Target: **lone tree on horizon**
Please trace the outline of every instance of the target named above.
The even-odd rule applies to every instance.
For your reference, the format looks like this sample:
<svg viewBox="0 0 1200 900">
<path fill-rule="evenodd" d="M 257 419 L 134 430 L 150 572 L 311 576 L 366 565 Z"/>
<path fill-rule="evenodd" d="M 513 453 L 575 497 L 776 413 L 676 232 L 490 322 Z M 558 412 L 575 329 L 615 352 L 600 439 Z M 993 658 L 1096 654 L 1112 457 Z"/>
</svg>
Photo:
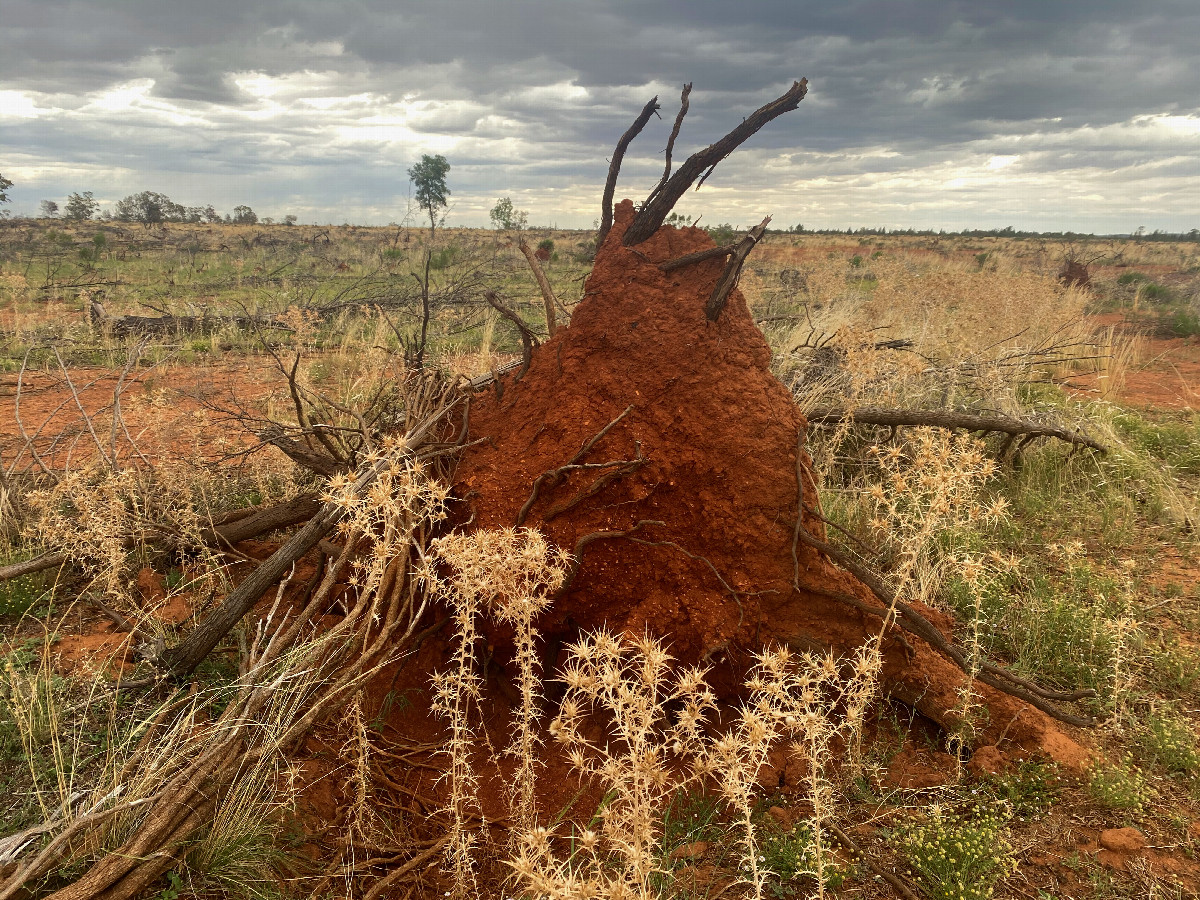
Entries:
<svg viewBox="0 0 1200 900">
<path fill-rule="evenodd" d="M 409 168 L 408 173 L 411 182 L 416 188 L 415 202 L 429 215 L 432 238 L 438 223 L 439 212 L 447 206 L 450 191 L 446 184 L 446 177 L 451 167 L 445 157 L 439 154 L 434 155 L 424 154 L 420 161 Z"/>
</svg>

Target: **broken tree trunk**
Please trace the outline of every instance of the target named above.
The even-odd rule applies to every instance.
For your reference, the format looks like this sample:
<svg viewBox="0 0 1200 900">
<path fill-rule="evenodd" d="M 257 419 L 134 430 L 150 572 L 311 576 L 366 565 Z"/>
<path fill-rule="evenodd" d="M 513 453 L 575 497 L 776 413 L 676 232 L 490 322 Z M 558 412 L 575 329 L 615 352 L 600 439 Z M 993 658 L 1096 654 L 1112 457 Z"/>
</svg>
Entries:
<svg viewBox="0 0 1200 900">
<path fill-rule="evenodd" d="M 706 316 L 709 322 L 717 321 L 728 300 L 729 294 L 736 284 L 740 275 L 741 269 L 749 253 L 762 237 L 772 217 L 768 216 L 736 245 L 732 254 L 706 305 Z"/>
<path fill-rule="evenodd" d="M 598 247 L 603 243 L 613 223 L 613 203 L 616 183 L 623 157 L 629 145 L 659 108 L 657 95 L 643 107 L 639 115 L 618 141 L 611 160 L 603 194 L 601 223 L 597 243 Z"/>
</svg>

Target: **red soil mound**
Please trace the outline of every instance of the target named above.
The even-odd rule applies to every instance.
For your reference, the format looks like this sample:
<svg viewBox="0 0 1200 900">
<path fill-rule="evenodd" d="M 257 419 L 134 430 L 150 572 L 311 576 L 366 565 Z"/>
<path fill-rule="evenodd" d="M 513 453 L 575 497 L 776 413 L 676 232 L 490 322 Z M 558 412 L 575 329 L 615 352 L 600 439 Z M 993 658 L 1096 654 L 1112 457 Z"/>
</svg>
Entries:
<svg viewBox="0 0 1200 900">
<path fill-rule="evenodd" d="M 596 532 L 625 532 L 648 521 L 631 534 L 588 542 L 577 577 L 540 625 L 550 635 L 573 641 L 580 629 L 647 630 L 666 639 L 674 656 L 685 662 L 708 661 L 720 688 L 737 684 L 753 650 L 769 642 L 849 650 L 878 628 L 878 621 L 827 597 L 831 590 L 876 603 L 865 587 L 802 543 L 798 548 L 800 590 L 793 588 L 792 536 L 797 512 L 797 444 L 804 422 L 787 391 L 769 372 L 770 350 L 736 289 L 716 323 L 706 321 L 705 305 L 725 264 L 718 258 L 663 274 L 658 264 L 714 245 L 702 229 L 662 227 L 651 239 L 630 249 L 620 243 L 634 209 L 626 200 L 598 256 L 571 324 L 537 350 L 523 378 L 507 377 L 495 391 L 476 398 L 471 411 L 471 438 L 490 438 L 467 453 L 458 470 L 458 493 L 472 506 L 475 527 L 513 527 L 539 476 L 571 461 L 584 445 L 628 407 L 628 412 L 579 462 L 591 464 L 644 457 L 644 465 L 587 493 L 607 469 L 577 469 L 542 487 L 524 522 L 566 549 Z M 889 641 L 885 679 L 895 694 L 940 719 L 955 703 L 960 671 L 914 637 L 908 643 Z M 988 694 L 993 724 L 1018 741 L 1038 740 L 1046 730 L 1047 719 L 1004 696 Z M 816 496 L 807 454 L 800 463 L 810 504 Z M 805 529 L 821 537 L 822 524 L 805 516 Z M 928 609 L 925 614 L 945 629 L 950 623 Z"/>
</svg>

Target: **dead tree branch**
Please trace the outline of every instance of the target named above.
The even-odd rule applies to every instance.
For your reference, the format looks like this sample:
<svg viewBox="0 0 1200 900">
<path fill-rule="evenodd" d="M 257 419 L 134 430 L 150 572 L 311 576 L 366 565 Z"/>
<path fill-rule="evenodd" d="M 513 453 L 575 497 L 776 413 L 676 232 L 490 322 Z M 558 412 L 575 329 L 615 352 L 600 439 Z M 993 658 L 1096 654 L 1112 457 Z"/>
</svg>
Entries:
<svg viewBox="0 0 1200 900">
<path fill-rule="evenodd" d="M 856 409 L 820 408 L 812 410 L 808 417 L 809 424 L 832 425 L 845 421 L 896 428 L 925 426 L 953 430 L 959 429 L 983 434 L 998 433 L 1009 435 L 1005 451 L 1015 438 L 1022 437 L 1026 441 L 1042 437 L 1052 437 L 1074 445 L 1088 447 L 1102 454 L 1108 453 L 1106 446 L 1083 434 L 1054 425 L 1002 416 L 986 416 L 943 410 L 918 410 L 872 407 L 861 407 Z"/>
<path fill-rule="evenodd" d="M 666 522 L 655 520 L 640 520 L 628 529 L 621 531 L 616 530 L 595 532 L 582 535 L 577 540 L 571 555 L 574 562 L 563 583 L 553 600 L 557 600 L 568 593 L 575 579 L 582 567 L 583 555 L 587 546 L 595 541 L 622 538 L 634 533 L 647 526 L 665 526 Z"/>
<path fill-rule="evenodd" d="M 619 139 L 613 153 L 608 172 L 602 199 L 602 211 L 601 224 L 597 240 L 597 246 L 602 245 L 613 223 L 613 202 L 616 183 L 623 157 L 629 145 L 645 126 L 651 117 L 659 108 L 658 99 L 656 95 L 643 108 L 633 123 Z"/>
<path fill-rule="evenodd" d="M 351 468 L 348 463 L 329 455 L 312 450 L 302 442 L 289 437 L 281 426 L 273 423 L 257 435 L 260 441 L 276 447 L 296 463 L 327 479 L 347 471 Z"/>
<path fill-rule="evenodd" d="M 738 249 L 738 245 L 727 245 L 696 252 L 661 263 L 658 267 L 662 272 L 666 273 L 715 258 L 722 258 L 732 255 Z"/>
<path fill-rule="evenodd" d="M 620 460 L 602 463 L 584 464 L 580 462 L 600 440 L 612 430 L 633 408 L 632 403 L 595 435 L 584 443 L 578 452 L 564 465 L 543 473 L 534 480 L 530 496 L 519 512 L 514 527 L 521 528 L 544 488 L 548 490 L 556 488 L 571 471 L 608 468 L 634 462 L 629 460 Z M 638 459 L 641 459 L 639 447 Z"/>
<path fill-rule="evenodd" d="M 325 538 L 343 517 L 345 509 L 337 501 L 326 501 L 306 525 L 240 583 L 212 613 L 207 617 L 178 645 L 165 651 L 156 662 L 160 668 L 178 678 L 190 674 L 216 645 L 253 606 L 266 590 L 280 578 L 287 569 Z M 457 402 L 441 407 L 407 436 L 408 447 L 415 450 L 423 443 L 436 424 L 453 409 Z M 356 479 L 351 489 L 355 495 L 361 495 L 374 483 L 383 466 L 391 464 L 384 458 L 368 466 Z"/>
<path fill-rule="evenodd" d="M 523 353 L 523 362 L 513 382 L 519 382 L 528 370 L 531 363 L 533 349 L 539 345 L 539 341 L 518 314 L 507 307 L 501 302 L 494 291 L 487 291 L 483 294 L 487 302 L 518 329 L 522 341 Z"/>
<path fill-rule="evenodd" d="M 737 283 L 741 269 L 748 255 L 764 234 L 772 217 L 768 216 L 745 237 L 737 245 L 706 305 L 706 318 L 711 322 L 717 321 L 727 302 L 729 295 Z"/>
<path fill-rule="evenodd" d="M 693 83 L 689 82 L 683 86 L 681 97 L 681 104 L 665 149 L 665 160 L 664 173 L 659 183 L 648 197 L 646 202 L 650 202 L 663 188 L 667 183 L 671 173 L 673 148 L 681 128 L 682 122 L 689 109 L 689 98 Z"/>
<path fill-rule="evenodd" d="M 240 510 L 237 515 L 225 521 L 212 524 L 200 534 L 202 544 L 228 550 L 239 542 L 251 539 L 268 532 L 291 526 L 310 519 L 319 512 L 321 505 L 314 495 L 306 494 L 284 502 Z M 0 582 L 62 566 L 72 559 L 66 551 L 48 551 L 28 560 L 0 567 Z M 173 531 L 159 534 L 139 536 L 139 540 L 168 549 L 187 549 L 186 544 Z"/>
<path fill-rule="evenodd" d="M 624 246 L 631 247 L 647 240 L 663 223 L 681 197 L 698 179 L 702 183 L 715 166 L 770 121 L 787 112 L 796 109 L 807 92 L 807 79 L 801 79 L 780 97 L 761 107 L 717 142 L 689 157 L 669 180 L 639 210 L 623 238 Z M 611 217 L 611 198 L 610 194 L 604 208 Z M 610 177 L 615 183 L 615 176 L 610 166 Z"/>
<path fill-rule="evenodd" d="M 548 336 L 553 337 L 557 331 L 556 316 L 556 308 L 558 301 L 548 280 L 534 252 L 522 236 L 518 243 L 518 247 L 526 259 L 539 286 L 543 298 L 547 323 Z"/>
<path fill-rule="evenodd" d="M 597 477 L 590 486 L 578 493 L 570 499 L 548 511 L 543 517 L 543 522 L 547 522 L 573 508 L 585 500 L 597 494 L 614 481 L 637 470 L 647 463 L 642 453 L 640 443 L 636 443 L 636 457 L 631 460 L 615 460 L 597 465 L 604 467 L 609 467 L 611 470 Z"/>
<path fill-rule="evenodd" d="M 28 560 L 0 567 L 0 582 L 43 571 L 60 566 L 68 561 L 69 555 L 62 551 L 48 551 Z"/>
</svg>

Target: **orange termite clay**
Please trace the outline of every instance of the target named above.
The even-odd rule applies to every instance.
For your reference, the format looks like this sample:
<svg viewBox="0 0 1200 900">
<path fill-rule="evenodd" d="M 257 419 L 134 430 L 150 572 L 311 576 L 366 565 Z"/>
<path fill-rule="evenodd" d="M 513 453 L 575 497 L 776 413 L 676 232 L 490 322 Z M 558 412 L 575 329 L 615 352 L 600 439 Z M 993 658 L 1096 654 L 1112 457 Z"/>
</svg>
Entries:
<svg viewBox="0 0 1200 900">
<path fill-rule="evenodd" d="M 663 226 L 648 240 L 629 249 L 621 240 L 635 213 L 631 201 L 621 202 L 570 324 L 536 350 L 525 375 L 510 374 L 472 401 L 470 439 L 488 438 L 465 453 L 455 483 L 472 527 L 514 527 L 538 477 L 571 461 L 583 446 L 628 408 L 627 412 L 579 462 L 645 461 L 589 494 L 604 470 L 577 470 L 539 491 L 523 522 L 566 550 L 596 532 L 631 532 L 586 542 L 577 576 L 538 626 L 550 641 L 572 641 L 596 627 L 658 635 L 680 662 L 711 665 L 710 680 L 721 694 L 734 696 L 755 650 L 772 643 L 847 654 L 877 631 L 881 620 L 828 597 L 829 592 L 848 594 L 876 608 L 880 604 L 866 587 L 801 541 L 793 562 L 793 532 L 798 509 L 797 470 L 803 473 L 806 503 L 815 504 L 816 491 L 807 453 L 797 466 L 798 438 L 807 425 L 788 392 L 769 370 L 771 351 L 736 288 L 716 322 L 706 320 L 705 305 L 727 261 L 719 257 L 664 273 L 660 263 L 715 246 L 703 229 Z M 962 671 L 918 637 L 885 640 L 884 690 L 943 724 L 956 704 Z M 1018 699 L 978 684 L 989 716 L 977 743 L 986 746 L 1003 737 L 1008 752 L 1040 752 L 1075 769 L 1087 755 L 1052 719 Z M 949 636 L 952 623 L 946 615 L 922 606 L 920 611 Z M 824 526 L 818 517 L 805 512 L 804 529 L 823 539 Z M 495 659 L 504 662 L 504 634 L 492 633 Z"/>
</svg>

